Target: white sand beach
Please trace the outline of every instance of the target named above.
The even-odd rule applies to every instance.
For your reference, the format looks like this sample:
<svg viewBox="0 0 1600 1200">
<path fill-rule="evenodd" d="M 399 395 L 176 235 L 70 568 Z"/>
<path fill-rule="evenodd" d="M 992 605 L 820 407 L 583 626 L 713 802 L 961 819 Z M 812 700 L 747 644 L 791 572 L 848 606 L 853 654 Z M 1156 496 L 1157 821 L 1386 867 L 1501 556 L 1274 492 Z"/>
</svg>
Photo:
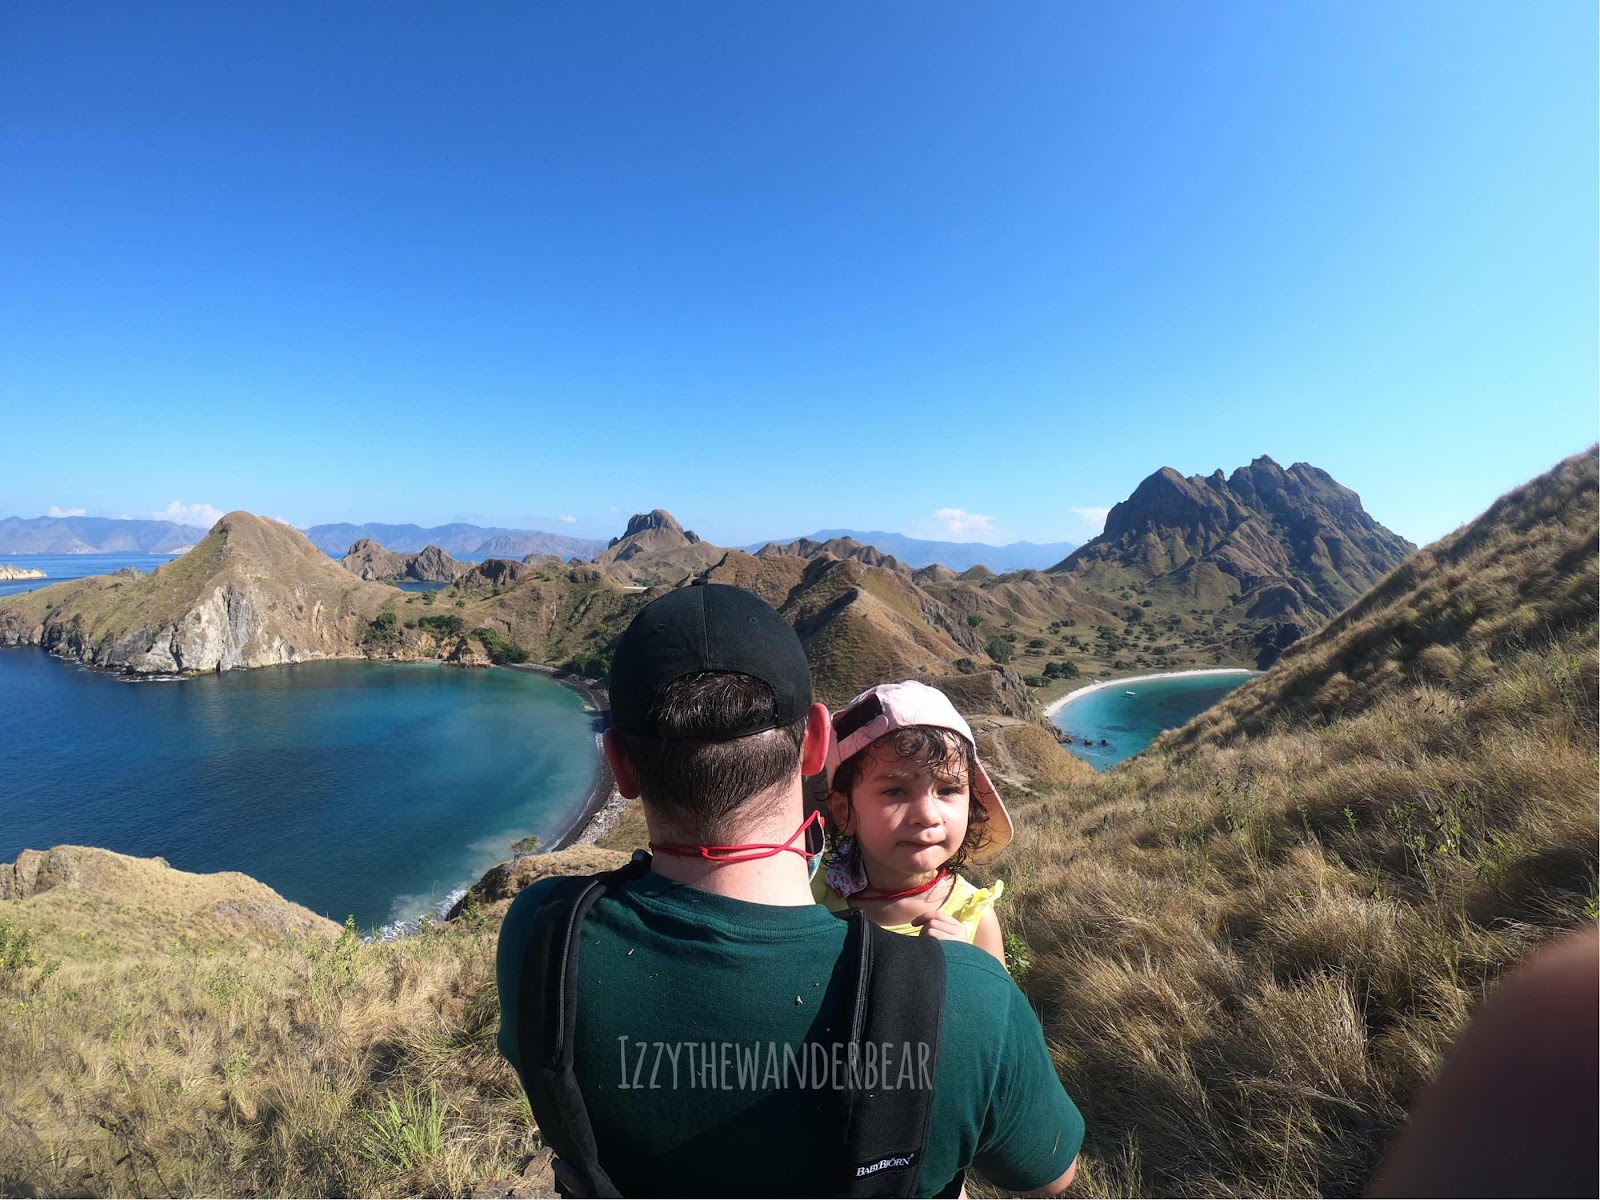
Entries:
<svg viewBox="0 0 1600 1200">
<path fill-rule="evenodd" d="M 1119 687 L 1148 681 L 1193 676 L 1255 675 L 1259 672 L 1242 668 L 1215 668 L 1211 669 L 1194 669 L 1170 672 L 1144 674 L 1125 678 L 1102 680 L 1078 688 L 1051 702 L 1044 710 L 1046 718 L 1052 718 L 1073 700 L 1090 692 L 1112 687 Z"/>
</svg>

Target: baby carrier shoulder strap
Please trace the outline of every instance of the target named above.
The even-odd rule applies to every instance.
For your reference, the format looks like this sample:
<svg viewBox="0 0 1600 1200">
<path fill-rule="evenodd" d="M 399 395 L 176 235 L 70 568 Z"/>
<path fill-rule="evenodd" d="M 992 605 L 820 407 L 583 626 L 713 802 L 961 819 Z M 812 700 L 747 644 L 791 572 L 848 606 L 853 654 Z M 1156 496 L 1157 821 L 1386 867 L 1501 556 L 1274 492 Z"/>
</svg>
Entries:
<svg viewBox="0 0 1600 1200">
<path fill-rule="evenodd" d="M 932 937 L 907 937 L 878 928 L 858 910 L 849 910 L 843 965 L 851 1005 L 845 1079 L 836 1081 L 842 1161 L 836 1175 L 839 1196 L 892 1197 L 912 1195 L 928 1132 L 945 992 L 945 954 Z M 540 905 L 529 934 L 519 995 L 518 1048 L 530 1105 L 545 1143 L 552 1149 L 557 1192 L 566 1197 L 615 1197 L 621 1195 L 600 1164 L 593 1130 L 573 1067 L 581 940 L 577 934 L 587 910 L 611 887 L 642 877 L 650 868 L 650 856 L 641 852 L 624 868 L 592 876 L 560 880 Z M 944 1194 L 957 1195 L 962 1177 L 958 1176 Z"/>
<path fill-rule="evenodd" d="M 909 937 L 880 928 L 859 909 L 849 909 L 843 914 L 850 927 L 845 946 L 853 1007 L 847 1056 L 847 1087 L 840 1092 L 844 1157 L 836 1194 L 848 1197 L 901 1197 L 913 1195 L 929 1130 L 945 995 L 945 954 L 935 938 L 924 936 Z M 961 1177 L 957 1176 L 951 1196 L 959 1193 Z"/>
<path fill-rule="evenodd" d="M 552 1150 L 557 1192 L 568 1197 L 616 1197 L 621 1195 L 599 1164 L 594 1135 L 574 1071 L 574 1038 L 581 939 L 575 936 L 589 907 L 613 886 L 642 877 L 649 869 L 650 857 L 640 851 L 625 867 L 591 876 L 562 879 L 552 889 L 535 914 L 526 947 L 520 988 L 517 1038 L 523 1078 L 531 1108 L 545 1144 Z"/>
</svg>

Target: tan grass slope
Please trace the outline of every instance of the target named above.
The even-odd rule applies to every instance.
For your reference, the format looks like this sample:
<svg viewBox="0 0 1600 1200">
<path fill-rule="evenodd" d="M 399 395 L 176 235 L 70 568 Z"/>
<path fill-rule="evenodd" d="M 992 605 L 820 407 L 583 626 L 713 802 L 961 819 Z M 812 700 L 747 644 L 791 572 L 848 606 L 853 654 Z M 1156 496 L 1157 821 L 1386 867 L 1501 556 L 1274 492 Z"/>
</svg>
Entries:
<svg viewBox="0 0 1600 1200">
<path fill-rule="evenodd" d="M 1517 960 L 1559 931 L 1594 921 L 1596 902 L 1596 476 L 1594 453 L 1575 458 L 1502 500 L 1479 521 L 1421 554 L 1260 680 L 1119 769 L 1043 798 L 1018 799 L 1019 836 L 1008 859 L 1013 926 L 1028 943 L 1026 986 L 1042 1013 L 1064 1079 L 1085 1108 L 1090 1130 L 1083 1176 L 1089 1192 L 1116 1194 L 1360 1194 L 1420 1088 L 1484 991 Z"/>
</svg>

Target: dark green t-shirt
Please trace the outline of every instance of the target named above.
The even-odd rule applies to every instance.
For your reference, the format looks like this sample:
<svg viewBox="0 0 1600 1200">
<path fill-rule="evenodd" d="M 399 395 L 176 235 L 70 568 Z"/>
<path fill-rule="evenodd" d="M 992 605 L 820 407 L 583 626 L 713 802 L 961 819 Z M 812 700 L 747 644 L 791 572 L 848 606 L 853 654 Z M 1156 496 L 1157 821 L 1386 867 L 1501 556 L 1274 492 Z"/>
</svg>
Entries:
<svg viewBox="0 0 1600 1200">
<path fill-rule="evenodd" d="M 831 1093 L 842 1066 L 827 1048 L 847 1041 L 844 970 L 838 965 L 847 926 L 820 906 L 782 907 L 730 899 L 650 874 L 595 903 L 583 925 L 575 1062 L 604 1167 L 624 1195 L 827 1195 L 839 1168 Z M 1009 1190 L 1032 1190 L 1058 1179 L 1077 1156 L 1084 1129 L 1082 1118 L 1055 1074 L 1038 1019 L 997 960 L 970 945 L 946 941 L 947 987 L 929 1140 L 919 1169 L 917 1195 L 932 1196 L 969 1165 Z M 517 998 L 530 919 L 553 879 L 528 887 L 513 903 L 502 926 L 497 971 L 501 1007 L 500 1050 L 519 1069 L 516 1044 Z M 913 1047 L 891 1047 L 880 1058 L 901 1087 L 922 1068 Z"/>
</svg>

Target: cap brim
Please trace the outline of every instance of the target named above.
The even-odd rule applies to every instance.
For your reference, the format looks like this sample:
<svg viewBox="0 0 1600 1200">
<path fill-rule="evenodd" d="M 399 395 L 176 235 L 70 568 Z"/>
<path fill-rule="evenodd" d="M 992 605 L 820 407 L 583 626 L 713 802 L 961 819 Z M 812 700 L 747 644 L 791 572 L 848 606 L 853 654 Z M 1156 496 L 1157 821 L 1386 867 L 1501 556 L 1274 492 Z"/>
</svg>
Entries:
<svg viewBox="0 0 1600 1200">
<path fill-rule="evenodd" d="M 998 792 L 988 775 L 980 759 L 974 754 L 975 770 L 973 784 L 973 794 L 985 810 L 987 817 L 987 837 L 983 846 L 973 857 L 976 861 L 985 860 L 999 853 L 1013 840 L 1014 826 L 1007 810 Z"/>
</svg>

